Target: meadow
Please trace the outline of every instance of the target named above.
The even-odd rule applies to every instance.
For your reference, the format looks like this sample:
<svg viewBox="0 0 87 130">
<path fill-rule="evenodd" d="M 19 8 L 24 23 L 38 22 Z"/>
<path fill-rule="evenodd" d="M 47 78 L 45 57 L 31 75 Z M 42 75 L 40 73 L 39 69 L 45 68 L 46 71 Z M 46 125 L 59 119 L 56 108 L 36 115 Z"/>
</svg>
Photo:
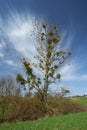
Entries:
<svg viewBox="0 0 87 130">
<path fill-rule="evenodd" d="M 72 98 L 72 101 L 83 106 L 87 106 L 87 97 L 81 96 L 83 97 L 78 97 Z"/>
<path fill-rule="evenodd" d="M 87 112 L 80 112 L 82 113 L 72 114 L 64 115 L 60 116 L 52 117 L 45 119 L 34 121 L 20 122 L 8 124 L 1 124 L 0 126 L 0 130 L 87 130 Z"/>
</svg>

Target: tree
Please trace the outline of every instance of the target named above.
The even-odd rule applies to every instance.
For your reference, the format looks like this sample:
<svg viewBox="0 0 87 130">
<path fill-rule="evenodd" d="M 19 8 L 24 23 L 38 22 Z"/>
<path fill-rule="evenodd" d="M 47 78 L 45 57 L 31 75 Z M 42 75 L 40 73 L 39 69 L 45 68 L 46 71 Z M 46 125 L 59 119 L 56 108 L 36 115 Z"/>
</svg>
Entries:
<svg viewBox="0 0 87 130">
<path fill-rule="evenodd" d="M 15 79 L 11 76 L 3 76 L 1 77 L 0 78 L 0 96 L 13 96 L 20 95 L 20 89 L 17 85 Z"/>
<path fill-rule="evenodd" d="M 24 57 L 22 62 L 25 69 L 26 75 L 26 79 L 20 74 L 18 73 L 16 77 L 17 82 L 21 83 L 21 85 L 29 84 L 29 90 L 31 90 L 36 89 L 36 90 L 38 93 L 40 101 L 44 103 L 47 99 L 47 95 L 50 84 L 51 85 L 57 81 L 57 80 L 60 81 L 61 75 L 59 72 L 60 67 L 61 67 L 65 64 L 67 59 L 68 59 L 71 54 L 71 52 L 67 50 L 65 50 L 61 43 L 61 39 L 62 37 L 59 33 L 58 35 L 58 30 L 56 26 L 51 26 L 44 24 L 43 24 L 39 26 L 37 25 L 35 25 L 35 32 L 36 32 L 34 36 L 35 36 L 36 40 L 36 44 L 35 45 L 37 51 L 37 55 L 34 57 L 36 60 L 37 61 L 32 63 L 25 58 Z M 40 71 L 41 73 L 41 75 L 39 77 L 36 73 L 35 75 L 35 69 L 37 69 L 39 74 Z"/>
<path fill-rule="evenodd" d="M 70 90 L 66 89 L 62 87 L 61 86 L 61 91 L 59 92 L 54 93 L 54 95 L 58 98 L 62 98 L 66 96 L 66 95 L 70 93 Z"/>
</svg>

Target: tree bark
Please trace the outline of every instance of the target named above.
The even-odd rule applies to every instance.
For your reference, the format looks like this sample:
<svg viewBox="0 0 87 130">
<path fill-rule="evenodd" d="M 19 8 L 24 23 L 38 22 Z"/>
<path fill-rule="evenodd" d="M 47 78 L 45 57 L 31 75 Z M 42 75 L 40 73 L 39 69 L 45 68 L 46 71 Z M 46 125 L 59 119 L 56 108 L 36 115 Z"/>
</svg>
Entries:
<svg viewBox="0 0 87 130">
<path fill-rule="evenodd" d="M 44 88 L 43 93 L 44 101 L 46 104 L 47 97 L 48 85 L 48 65 L 46 63 L 46 71 L 45 75 Z"/>
</svg>

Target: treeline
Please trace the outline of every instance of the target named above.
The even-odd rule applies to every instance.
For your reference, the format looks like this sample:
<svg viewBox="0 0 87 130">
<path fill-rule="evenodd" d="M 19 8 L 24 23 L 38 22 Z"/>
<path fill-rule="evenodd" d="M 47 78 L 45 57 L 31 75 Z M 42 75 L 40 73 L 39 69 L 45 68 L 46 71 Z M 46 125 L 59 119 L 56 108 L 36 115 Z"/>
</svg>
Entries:
<svg viewBox="0 0 87 130">
<path fill-rule="evenodd" d="M 0 96 L 20 96 L 21 94 L 20 86 L 16 83 L 15 78 L 9 75 L 10 76 L 1 76 L 0 79 Z"/>
</svg>

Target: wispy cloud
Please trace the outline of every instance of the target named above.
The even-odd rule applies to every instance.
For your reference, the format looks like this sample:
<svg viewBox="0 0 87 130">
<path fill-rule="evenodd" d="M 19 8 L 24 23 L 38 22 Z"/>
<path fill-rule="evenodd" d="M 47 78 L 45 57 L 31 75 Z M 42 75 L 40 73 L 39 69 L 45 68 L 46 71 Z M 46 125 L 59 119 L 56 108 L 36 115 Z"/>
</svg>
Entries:
<svg viewBox="0 0 87 130">
<path fill-rule="evenodd" d="M 86 61 L 87 63 L 87 58 L 84 56 L 86 55 L 84 51 L 81 46 L 77 46 L 79 47 L 76 49 L 75 48 L 78 47 L 74 44 L 79 42 L 78 38 L 77 40 L 78 32 L 78 28 L 74 28 L 73 24 L 68 30 L 63 30 L 64 34 L 63 38 L 61 42 L 63 43 L 65 49 L 67 49 L 71 50 L 73 57 L 72 55 L 68 63 L 64 64 L 66 65 L 64 66 L 60 69 L 61 76 L 63 77 L 61 77 L 63 81 L 87 81 L 87 74 L 83 72 L 84 73 L 80 73 L 84 70 L 84 65 L 87 64 Z M 73 47 L 74 49 L 72 50 Z M 74 55 L 73 53 L 74 51 Z"/>
<path fill-rule="evenodd" d="M 31 15 L 26 16 L 22 14 L 18 14 L 17 12 L 11 12 L 11 16 L 9 16 L 7 20 L 5 22 L 6 23 L 4 29 L 2 24 L 1 23 L 1 27 L 3 31 L 8 37 L 9 40 L 12 44 L 14 48 L 24 56 L 28 57 L 30 56 L 31 58 L 33 54 L 34 56 L 35 51 L 35 48 L 33 42 L 33 37 L 31 35 L 33 30 L 34 22 L 33 24 L 34 19 L 33 21 L 34 18 L 30 16 Z M 3 23 L 4 24 L 4 20 Z"/>
<path fill-rule="evenodd" d="M 18 65 L 13 62 L 15 61 L 9 60 L 5 60 L 4 62 L 8 64 L 9 65 L 13 66 L 17 66 Z"/>
<path fill-rule="evenodd" d="M 2 31 L 0 29 L 0 57 L 2 57 L 3 59 L 4 55 L 3 50 L 6 45 L 5 41 L 4 40 L 2 35 Z"/>
<path fill-rule="evenodd" d="M 60 68 L 60 72 L 62 76 L 62 80 L 65 81 L 77 81 L 86 80 L 87 82 L 87 74 L 80 74 L 80 69 L 82 68 L 78 67 L 79 66 L 75 63 L 71 62 L 71 64 L 70 65 L 66 64 L 61 70 Z"/>
<path fill-rule="evenodd" d="M 0 57 L 3 58 L 4 56 L 4 54 L 0 52 Z"/>
<path fill-rule="evenodd" d="M 22 54 L 20 55 L 30 58 L 34 56 L 36 52 L 35 47 L 33 43 L 34 42 L 34 38 L 35 37 L 31 36 L 33 30 L 34 22 L 33 24 L 34 20 L 34 17 L 30 16 L 32 15 L 28 15 L 20 14 L 16 12 L 11 12 L 11 13 L 6 20 L 2 20 L 4 19 L 0 18 L 0 27 L 2 31 L 3 31 L 5 35 L 8 39 L 9 41 L 15 49 L 18 52 Z M 80 75 L 82 74 L 78 73 L 80 69 L 80 68 L 77 67 L 81 64 L 78 65 L 74 62 L 69 61 L 71 62 L 70 65 L 66 64 L 60 71 L 62 76 L 62 78 L 64 81 L 77 80 L 87 80 L 87 76 L 86 74 Z M 75 40 L 76 35 L 76 31 L 75 31 L 71 29 L 68 31 L 64 31 L 65 33 L 63 34 L 65 34 L 61 42 L 65 43 L 64 46 L 66 48 L 71 48 L 72 45 L 74 40 Z M 9 64 L 7 65 L 15 66 L 14 62 L 10 58 L 9 60 L 5 59 L 5 63 Z M 0 49 L 2 49 L 4 48 L 6 43 L 5 42 L 1 37 L 0 45 Z M 0 52 L 0 57 L 3 57 L 4 55 L 4 53 Z M 1 31 L 0 33 L 2 34 Z M 71 30 L 73 31 L 70 31 Z"/>
</svg>

